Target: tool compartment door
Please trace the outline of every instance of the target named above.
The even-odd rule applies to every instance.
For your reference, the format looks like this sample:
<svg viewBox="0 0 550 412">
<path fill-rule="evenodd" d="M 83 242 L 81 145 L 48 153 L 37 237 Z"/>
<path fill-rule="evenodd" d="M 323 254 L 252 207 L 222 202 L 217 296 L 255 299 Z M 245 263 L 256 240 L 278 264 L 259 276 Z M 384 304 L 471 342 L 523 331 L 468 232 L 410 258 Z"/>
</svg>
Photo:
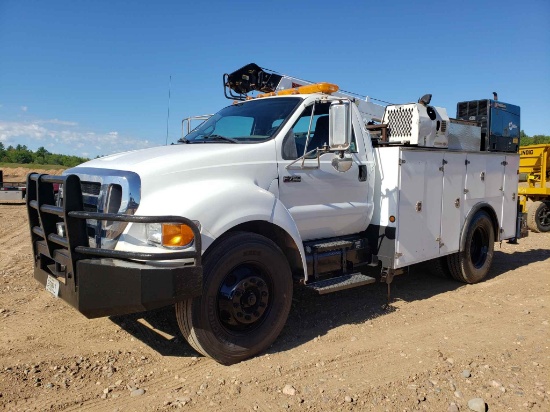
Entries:
<svg viewBox="0 0 550 412">
<path fill-rule="evenodd" d="M 519 155 L 506 155 L 504 171 L 503 196 L 502 212 L 500 220 L 501 224 L 501 228 L 500 239 L 508 239 L 514 237 L 516 233 L 516 225 L 517 213 L 518 181 Z"/>
<path fill-rule="evenodd" d="M 442 186 L 442 172 L 440 168 L 443 164 L 444 152 L 414 150 L 401 150 L 401 158 L 399 188 L 398 215 L 397 219 L 398 227 L 395 264 L 396 268 L 439 257 L 439 247 L 441 212 Z"/>
<path fill-rule="evenodd" d="M 445 255 L 459 251 L 460 245 L 460 235 L 464 219 L 463 206 L 465 177 L 466 171 L 466 154 L 462 152 L 446 152 L 444 155 L 445 162 L 443 173 L 443 182 L 441 230 L 441 237 L 440 254 Z"/>
<path fill-rule="evenodd" d="M 498 215 L 501 208 L 503 184 L 503 176 L 505 155 L 494 153 L 467 153 L 466 179 L 465 186 L 466 190 L 465 201 L 465 214 L 476 204 L 482 201 L 490 204 Z"/>
</svg>

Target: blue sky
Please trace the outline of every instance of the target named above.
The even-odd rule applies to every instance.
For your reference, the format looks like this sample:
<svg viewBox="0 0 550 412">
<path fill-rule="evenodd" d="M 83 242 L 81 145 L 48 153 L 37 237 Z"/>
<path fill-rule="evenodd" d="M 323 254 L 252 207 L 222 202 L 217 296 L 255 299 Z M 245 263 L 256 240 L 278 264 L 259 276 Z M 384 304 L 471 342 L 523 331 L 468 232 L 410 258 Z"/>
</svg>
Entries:
<svg viewBox="0 0 550 412">
<path fill-rule="evenodd" d="M 5 146 L 23 144 L 34 150 L 42 145 L 52 152 L 90 157 L 165 143 L 169 76 L 172 76 L 169 131 L 169 143 L 180 137 L 182 117 L 215 112 L 231 102 L 223 97 L 222 75 L 251 62 L 270 69 L 309 80 L 334 82 L 344 89 L 394 103 L 412 102 L 425 93 L 433 93 L 432 105 L 446 107 L 454 117 L 458 101 L 491 98 L 493 91 L 498 91 L 500 100 L 522 106 L 521 128 L 529 135 L 550 133 L 550 0 L 500 1 L 356 1 L 195 1 L 51 1 L 0 0 L 0 140 Z"/>
</svg>

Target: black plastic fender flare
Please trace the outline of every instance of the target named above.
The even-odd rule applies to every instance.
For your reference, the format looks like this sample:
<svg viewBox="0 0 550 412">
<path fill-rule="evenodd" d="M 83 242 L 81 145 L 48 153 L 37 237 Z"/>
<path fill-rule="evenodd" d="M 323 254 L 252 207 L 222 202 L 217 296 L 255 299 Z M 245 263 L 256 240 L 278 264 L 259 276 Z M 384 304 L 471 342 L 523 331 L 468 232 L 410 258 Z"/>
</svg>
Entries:
<svg viewBox="0 0 550 412">
<path fill-rule="evenodd" d="M 497 215 L 492 206 L 488 203 L 483 201 L 474 205 L 470 210 L 465 220 L 461 231 L 460 240 L 460 244 L 459 251 L 463 251 L 465 247 L 466 239 L 466 235 L 470 226 L 471 222 L 478 211 L 482 210 L 486 212 L 489 216 L 493 224 L 493 228 L 495 237 L 495 241 L 500 240 L 499 225 L 499 220 Z"/>
</svg>

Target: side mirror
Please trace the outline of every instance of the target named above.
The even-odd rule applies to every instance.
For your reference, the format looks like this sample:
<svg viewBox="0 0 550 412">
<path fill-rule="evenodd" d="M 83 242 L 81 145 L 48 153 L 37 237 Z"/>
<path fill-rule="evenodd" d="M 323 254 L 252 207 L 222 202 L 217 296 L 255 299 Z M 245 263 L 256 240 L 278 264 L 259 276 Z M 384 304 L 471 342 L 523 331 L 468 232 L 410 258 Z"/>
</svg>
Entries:
<svg viewBox="0 0 550 412">
<path fill-rule="evenodd" d="M 351 143 L 352 126 L 351 117 L 351 102 L 348 100 L 344 100 L 340 101 L 336 101 L 331 104 L 329 111 L 329 120 L 330 124 L 329 133 L 329 146 L 331 151 L 344 151 L 348 149 Z"/>
<path fill-rule="evenodd" d="M 331 163 L 335 170 L 342 173 L 347 172 L 352 167 L 353 163 L 353 161 L 351 157 L 342 156 L 342 157 L 337 156 L 333 158 Z"/>
</svg>

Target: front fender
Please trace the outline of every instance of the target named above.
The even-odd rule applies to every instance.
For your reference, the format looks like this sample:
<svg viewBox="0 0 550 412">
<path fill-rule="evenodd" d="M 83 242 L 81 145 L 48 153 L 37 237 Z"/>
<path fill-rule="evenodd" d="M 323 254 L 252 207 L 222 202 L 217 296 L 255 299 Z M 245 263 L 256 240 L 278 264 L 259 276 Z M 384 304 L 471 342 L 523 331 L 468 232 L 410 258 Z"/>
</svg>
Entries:
<svg viewBox="0 0 550 412">
<path fill-rule="evenodd" d="M 291 236 L 299 251 L 307 281 L 307 267 L 302 240 L 295 222 L 287 209 L 274 194 L 256 185 L 252 181 L 235 180 L 229 181 L 221 179 L 196 182 L 188 182 L 179 186 L 156 191 L 150 200 L 148 196 L 142 197 L 142 202 L 138 210 L 139 215 L 176 215 L 199 221 L 201 225 L 202 249 L 203 254 L 215 240 L 234 227 L 243 223 L 254 221 L 266 221 L 279 227 Z"/>
</svg>

